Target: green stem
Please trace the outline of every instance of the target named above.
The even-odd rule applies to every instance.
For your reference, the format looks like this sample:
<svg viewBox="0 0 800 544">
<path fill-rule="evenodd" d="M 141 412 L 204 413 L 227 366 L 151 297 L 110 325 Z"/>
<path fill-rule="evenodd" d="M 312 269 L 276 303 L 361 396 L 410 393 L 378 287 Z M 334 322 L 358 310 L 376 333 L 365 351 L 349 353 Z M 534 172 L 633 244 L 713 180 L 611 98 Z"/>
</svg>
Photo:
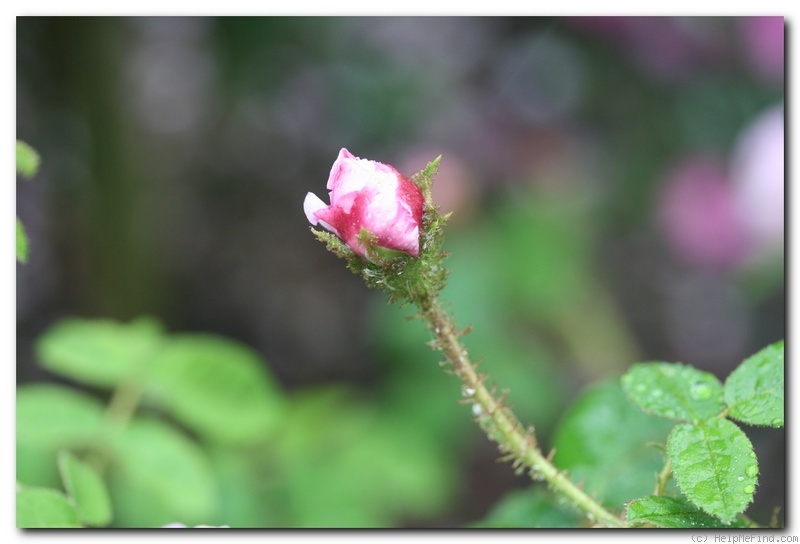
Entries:
<svg viewBox="0 0 800 544">
<path fill-rule="evenodd" d="M 486 376 L 476 370 L 459 338 L 464 332 L 459 330 L 449 315 L 440 305 L 435 295 L 429 293 L 415 301 L 435 338 L 435 347 L 443 352 L 448 362 L 452 365 L 454 374 L 464 382 L 462 393 L 473 401 L 474 411 L 480 424 L 491 440 L 495 440 L 513 462 L 516 469 L 527 467 L 532 479 L 545 479 L 553 489 L 567 497 L 579 508 L 585 512 L 588 518 L 600 526 L 621 528 L 626 526 L 622 520 L 607 510 L 572 482 L 563 472 L 559 471 L 539 449 L 533 427 L 525 429 L 510 409 L 503 404 L 502 397 L 498 398 L 486 387 Z"/>
<path fill-rule="evenodd" d="M 139 404 L 143 391 L 143 387 L 139 380 L 129 379 L 120 384 L 115 391 L 109 403 L 106 413 L 106 422 L 111 431 L 115 433 L 126 427 L 133 416 Z"/>
<path fill-rule="evenodd" d="M 135 414 L 144 391 L 143 383 L 138 379 L 132 377 L 121 382 L 114 391 L 105 412 L 105 427 L 103 437 L 90 461 L 94 468 L 101 474 L 105 471 L 112 457 L 112 453 L 108 450 L 107 445 L 112 444 L 117 435 L 127 426 Z"/>
<path fill-rule="evenodd" d="M 671 463 L 669 459 L 667 459 L 664 466 L 659 474 L 658 474 L 654 491 L 654 496 L 659 496 L 663 495 L 670 478 L 672 471 L 671 467 Z"/>
<path fill-rule="evenodd" d="M 159 340 L 150 345 L 148 349 L 141 353 L 132 368 L 138 369 L 120 381 L 116 387 L 110 399 L 104 415 L 104 427 L 102 437 L 98 444 L 91 463 L 100 473 L 104 472 L 113 457 L 113 445 L 110 449 L 109 444 L 114 444 L 118 436 L 130 423 L 135 416 L 145 390 L 147 367 L 152 361 L 155 355 L 163 347 L 163 341 Z"/>
</svg>

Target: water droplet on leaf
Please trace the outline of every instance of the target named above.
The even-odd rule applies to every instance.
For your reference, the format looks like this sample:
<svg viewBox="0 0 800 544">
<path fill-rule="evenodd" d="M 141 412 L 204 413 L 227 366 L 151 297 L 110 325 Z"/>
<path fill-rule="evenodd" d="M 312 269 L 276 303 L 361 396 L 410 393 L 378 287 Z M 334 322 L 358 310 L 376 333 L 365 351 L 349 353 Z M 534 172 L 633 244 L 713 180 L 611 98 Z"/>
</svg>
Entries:
<svg viewBox="0 0 800 544">
<path fill-rule="evenodd" d="M 752 485 L 746 485 L 745 487 L 744 485 L 743 491 L 747 494 L 751 494 L 755 491 L 755 487 Z"/>
<path fill-rule="evenodd" d="M 690 395 L 696 400 L 707 400 L 712 397 L 713 392 L 710 386 L 706 384 L 702 383 L 697 383 L 692 385 L 690 389 Z"/>
<path fill-rule="evenodd" d="M 746 475 L 751 478 L 757 476 L 759 472 L 759 469 L 757 465 L 749 465 L 745 470 Z"/>
</svg>

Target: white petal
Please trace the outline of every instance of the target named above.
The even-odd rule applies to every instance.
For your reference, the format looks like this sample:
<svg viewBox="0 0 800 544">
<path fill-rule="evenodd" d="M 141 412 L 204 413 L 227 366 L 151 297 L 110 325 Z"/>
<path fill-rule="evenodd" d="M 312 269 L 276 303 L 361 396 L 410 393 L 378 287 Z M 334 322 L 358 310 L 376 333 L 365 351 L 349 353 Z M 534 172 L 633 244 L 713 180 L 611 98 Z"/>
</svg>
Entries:
<svg viewBox="0 0 800 544">
<path fill-rule="evenodd" d="M 320 210 L 324 209 L 328 207 L 322 200 L 310 191 L 306 196 L 303 205 L 306 216 L 309 222 L 313 225 L 317 225 L 319 221 L 315 216 L 315 213 Z"/>
</svg>

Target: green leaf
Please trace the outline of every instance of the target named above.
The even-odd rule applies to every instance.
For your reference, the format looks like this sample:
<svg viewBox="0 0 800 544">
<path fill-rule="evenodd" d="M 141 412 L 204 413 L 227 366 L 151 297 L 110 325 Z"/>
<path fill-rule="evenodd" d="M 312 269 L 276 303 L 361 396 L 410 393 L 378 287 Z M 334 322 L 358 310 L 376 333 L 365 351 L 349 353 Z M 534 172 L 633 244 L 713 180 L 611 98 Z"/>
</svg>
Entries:
<svg viewBox="0 0 800 544">
<path fill-rule="evenodd" d="M 17 461 L 16 466 L 17 480 L 25 484 L 38 486 L 55 487 L 59 485 L 60 481 L 56 464 L 56 451 L 66 447 L 82 447 L 95 441 L 102 428 L 104 409 L 101 403 L 85 394 L 65 387 L 53 385 L 26 385 L 18 387 L 16 397 L 16 445 Z"/>
<path fill-rule="evenodd" d="M 683 364 L 654 362 L 633 365 L 621 380 L 623 389 L 630 399 L 646 413 L 677 420 L 694 422 L 721 414 L 724 408 L 722 385 L 714 375 Z"/>
<path fill-rule="evenodd" d="M 629 526 L 634 527 L 650 526 L 666 528 L 680 528 L 693 529 L 743 527 L 746 525 L 736 520 L 733 525 L 727 525 L 721 522 L 718 518 L 711 516 L 684 500 L 671 497 L 657 496 L 650 496 L 632 501 L 628 506 L 627 513 L 627 521 Z"/>
<path fill-rule="evenodd" d="M 24 227 L 19 218 L 16 218 L 16 257 L 18 261 L 24 263 L 28 261 L 29 248 L 28 239 Z"/>
<path fill-rule="evenodd" d="M 173 427 L 157 420 L 135 419 L 121 434 L 115 448 L 116 455 L 109 486 L 114 506 L 115 527 L 156 527 L 178 520 L 188 525 L 193 525 L 211 522 L 216 509 L 217 487 L 209 461 L 200 447 Z"/>
<path fill-rule="evenodd" d="M 652 492 L 656 475 L 664 465 L 664 452 L 653 444 L 664 444 L 672 424 L 668 421 L 642 413 L 625 397 L 617 380 L 612 380 L 593 387 L 584 392 L 567 412 L 554 434 L 554 463 L 558 468 L 567 470 L 572 480 L 583 483 L 584 489 L 610 507 L 617 507 L 631 500 Z"/>
<path fill-rule="evenodd" d="M 733 371 L 725 382 L 724 397 L 730 408 L 729 416 L 740 421 L 753 425 L 767 425 L 780 428 L 784 426 L 784 342 L 780 341 L 763 349 L 743 362 L 738 368 Z"/>
<path fill-rule="evenodd" d="M 64 450 L 59 453 L 58 462 L 60 472 L 65 488 L 74 501 L 79 518 L 86 525 L 98 527 L 104 526 L 110 523 L 112 516 L 111 504 L 105 484 L 101 476 L 89 465 L 79 460 L 71 453 Z"/>
<path fill-rule="evenodd" d="M 16 142 L 16 171 L 25 177 L 29 178 L 36 174 L 38 170 L 40 162 L 40 158 L 37 152 L 28 144 L 22 141 L 18 140 Z"/>
<path fill-rule="evenodd" d="M 160 325 L 153 319 L 141 318 L 126 324 L 108 320 L 71 318 L 60 322 L 49 329 L 36 343 L 36 352 L 44 367 L 56 373 L 86 384 L 107 388 L 114 388 L 121 382 L 143 372 L 144 366 L 152 359 L 162 339 Z"/>
<path fill-rule="evenodd" d="M 418 186 L 426 198 L 426 201 L 430 206 L 433 202 L 429 198 L 431 189 L 442 158 L 441 154 L 426 165 L 424 169 L 412 175 L 411 179 L 414 184 Z"/>
<path fill-rule="evenodd" d="M 553 494 L 539 487 L 532 487 L 528 489 L 512 491 L 506 494 L 484 519 L 471 525 L 474 528 L 500 529 L 505 528 L 513 529 L 542 528 L 574 528 L 579 526 L 580 519 L 574 510 L 570 510 L 564 504 L 557 504 Z"/>
<path fill-rule="evenodd" d="M 53 385 L 28 385 L 18 387 L 16 397 L 16 424 L 18 444 L 55 450 L 71 444 L 79 444 L 93 439 L 102 427 L 104 410 L 102 404 L 87 395 L 65 387 Z"/>
<path fill-rule="evenodd" d="M 268 371 L 266 364 L 255 351 L 237 342 L 213 335 L 187 334 L 174 337 L 156 359 L 149 374 L 148 392 L 175 417 L 195 431 L 212 440 L 228 443 L 262 441 L 276 428 L 282 416 L 283 396 Z"/>
<path fill-rule="evenodd" d="M 29 444 L 24 444 L 17 441 L 16 448 L 16 471 L 17 481 L 26 485 L 53 488 L 57 488 L 62 484 L 55 458 L 55 450 L 51 448 L 33 446 Z"/>
<path fill-rule="evenodd" d="M 703 510 L 727 523 L 737 514 L 744 511 L 753 498 L 759 471 L 755 453 L 749 440 L 741 429 L 733 423 L 725 419 L 713 418 L 698 425 L 686 424 L 677 425 L 670 435 L 668 442 L 668 454 L 672 465 L 673 475 L 679 487 L 686 497 Z"/>
<path fill-rule="evenodd" d="M 81 528 L 76 511 L 69 499 L 62 493 L 56 490 L 43 488 L 19 486 L 16 493 L 16 524 L 18 528 Z"/>
</svg>

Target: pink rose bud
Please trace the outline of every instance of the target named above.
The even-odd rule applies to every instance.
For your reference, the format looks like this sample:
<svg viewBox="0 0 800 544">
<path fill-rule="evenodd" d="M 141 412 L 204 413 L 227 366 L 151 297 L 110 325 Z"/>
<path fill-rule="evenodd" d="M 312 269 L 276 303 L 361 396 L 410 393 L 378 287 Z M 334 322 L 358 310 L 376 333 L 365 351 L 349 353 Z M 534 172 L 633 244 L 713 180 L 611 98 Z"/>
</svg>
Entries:
<svg viewBox="0 0 800 544">
<path fill-rule="evenodd" d="M 394 167 L 379 162 L 358 158 L 343 148 L 333 166 L 327 183 L 331 204 L 327 205 L 313 193 L 308 193 L 304 202 L 304 211 L 312 225 L 321 225 L 341 238 L 351 249 L 362 257 L 366 257 L 366 248 L 357 239 L 362 228 L 370 232 L 376 239 L 375 245 L 386 249 L 403 251 L 416 258 L 419 254 L 419 236 L 422 219 L 424 199 L 420 190 L 412 181 L 401 174 Z"/>
</svg>

